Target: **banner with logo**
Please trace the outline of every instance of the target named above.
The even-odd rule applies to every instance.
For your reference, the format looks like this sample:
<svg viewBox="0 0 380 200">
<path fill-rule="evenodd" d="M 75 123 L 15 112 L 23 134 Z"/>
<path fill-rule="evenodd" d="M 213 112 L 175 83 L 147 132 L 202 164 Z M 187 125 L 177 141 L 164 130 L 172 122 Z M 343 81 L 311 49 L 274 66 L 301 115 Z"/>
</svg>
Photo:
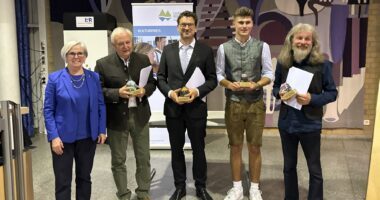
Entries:
<svg viewBox="0 0 380 200">
<path fill-rule="evenodd" d="M 166 44 L 170 44 L 179 40 L 179 35 L 177 29 L 177 19 L 180 13 L 186 10 L 193 11 L 193 3 L 132 3 L 132 7 L 134 43 L 136 45 L 139 43 L 147 43 L 151 45 L 155 48 L 155 37 L 166 37 Z M 165 126 L 165 117 L 163 114 L 163 109 L 165 98 L 157 88 L 156 91 L 148 98 L 152 112 L 152 116 L 150 122 L 152 127 L 158 127 L 156 128 L 150 128 L 150 149 L 170 149 L 170 144 L 167 130 Z M 190 143 L 188 137 L 186 139 L 185 148 L 190 148 Z"/>
<path fill-rule="evenodd" d="M 135 44 L 142 42 L 146 42 L 154 46 L 154 41 L 155 37 L 159 36 L 163 36 L 167 37 L 168 44 L 174 42 L 178 40 L 179 36 L 177 29 L 177 19 L 180 13 L 186 10 L 193 11 L 193 3 L 132 3 L 133 26 L 134 40 Z"/>
</svg>

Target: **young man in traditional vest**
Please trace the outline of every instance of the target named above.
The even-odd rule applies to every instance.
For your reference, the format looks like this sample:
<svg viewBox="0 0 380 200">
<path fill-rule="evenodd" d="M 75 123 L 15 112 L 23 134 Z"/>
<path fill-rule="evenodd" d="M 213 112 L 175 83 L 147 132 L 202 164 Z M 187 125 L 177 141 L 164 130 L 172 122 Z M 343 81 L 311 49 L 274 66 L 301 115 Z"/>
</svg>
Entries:
<svg viewBox="0 0 380 200">
<path fill-rule="evenodd" d="M 246 132 L 246 138 L 249 154 L 249 173 L 251 185 L 249 194 L 251 200 L 262 200 L 259 184 L 261 168 L 261 155 L 260 148 L 262 144 L 262 136 L 265 119 L 265 106 L 263 100 L 263 87 L 271 82 L 273 78 L 270 50 L 268 44 L 251 37 L 251 33 L 253 26 L 253 22 L 252 18 L 253 12 L 250 8 L 242 7 L 236 10 L 233 17 L 233 23 L 235 30 L 235 37 L 220 46 L 217 53 L 217 76 L 219 84 L 225 88 L 226 101 L 225 116 L 226 126 L 229 140 L 230 152 L 230 160 L 233 183 L 233 187 L 228 192 L 225 200 L 243 200 L 243 191 L 241 174 L 242 162 L 242 152 L 244 140 L 244 132 Z"/>
</svg>

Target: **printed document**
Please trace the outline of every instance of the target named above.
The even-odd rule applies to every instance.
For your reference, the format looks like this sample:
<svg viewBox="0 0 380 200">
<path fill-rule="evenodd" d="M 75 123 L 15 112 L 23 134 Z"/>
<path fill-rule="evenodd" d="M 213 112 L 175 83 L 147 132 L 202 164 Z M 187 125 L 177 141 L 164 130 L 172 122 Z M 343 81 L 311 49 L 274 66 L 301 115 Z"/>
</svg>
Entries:
<svg viewBox="0 0 380 200">
<path fill-rule="evenodd" d="M 139 85 L 138 85 L 140 88 L 145 86 L 147 84 L 151 70 L 152 70 L 152 66 L 151 65 L 146 67 L 142 69 L 141 68 L 140 74 Z"/>
<path fill-rule="evenodd" d="M 199 68 L 200 67 L 196 67 L 192 75 L 186 84 L 186 87 L 189 88 L 196 88 L 204 84 L 205 82 L 205 78 L 202 72 Z M 206 102 L 205 96 L 204 98 L 201 99 L 205 102 Z"/>
<path fill-rule="evenodd" d="M 286 81 L 292 88 L 292 89 L 296 89 L 297 93 L 300 94 L 306 94 L 307 92 L 313 77 L 313 74 L 304 70 L 295 67 L 291 67 L 289 70 L 288 75 Z M 284 100 L 284 103 L 301 111 L 302 105 L 298 103 L 295 97 L 294 97 L 285 102 Z"/>
</svg>

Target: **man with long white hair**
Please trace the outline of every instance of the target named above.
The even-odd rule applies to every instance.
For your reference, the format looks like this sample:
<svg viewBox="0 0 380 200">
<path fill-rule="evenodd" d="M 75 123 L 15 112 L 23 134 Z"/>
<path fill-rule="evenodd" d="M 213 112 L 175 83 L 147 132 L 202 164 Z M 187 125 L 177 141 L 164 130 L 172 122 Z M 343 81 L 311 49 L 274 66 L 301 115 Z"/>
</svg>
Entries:
<svg viewBox="0 0 380 200">
<path fill-rule="evenodd" d="M 282 49 L 278 57 L 278 61 L 275 74 L 275 79 L 273 87 L 273 94 L 277 99 L 281 99 L 281 107 L 278 122 L 278 126 L 281 138 L 284 161 L 284 168 L 285 200 L 298 200 L 299 196 L 297 176 L 297 160 L 298 144 L 300 143 L 306 159 L 310 176 L 309 187 L 308 200 L 323 200 L 323 181 L 320 157 L 321 135 L 323 110 L 323 106 L 336 100 L 337 92 L 335 84 L 332 75 L 332 63 L 325 59 L 323 55 L 320 51 L 320 44 L 315 29 L 312 25 L 300 23 L 294 26 L 287 35 Z M 306 94 L 297 93 L 295 97 L 298 103 L 302 105 L 302 109 L 298 110 L 283 103 L 289 100 L 285 98 L 285 93 L 280 90 L 281 85 L 285 83 L 288 72 L 291 67 L 295 67 L 313 74 L 313 78 Z"/>
</svg>

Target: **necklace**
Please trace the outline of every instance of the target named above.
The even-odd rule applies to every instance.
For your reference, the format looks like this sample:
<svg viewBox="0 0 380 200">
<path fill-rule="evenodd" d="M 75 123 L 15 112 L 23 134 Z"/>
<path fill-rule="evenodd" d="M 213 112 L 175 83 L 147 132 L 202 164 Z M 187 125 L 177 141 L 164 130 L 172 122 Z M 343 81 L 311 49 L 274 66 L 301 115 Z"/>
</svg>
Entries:
<svg viewBox="0 0 380 200">
<path fill-rule="evenodd" d="M 77 79 L 75 79 L 74 76 L 70 75 L 71 82 L 74 88 L 78 89 L 82 87 L 84 83 L 85 79 L 85 75 L 84 73 Z"/>
</svg>

